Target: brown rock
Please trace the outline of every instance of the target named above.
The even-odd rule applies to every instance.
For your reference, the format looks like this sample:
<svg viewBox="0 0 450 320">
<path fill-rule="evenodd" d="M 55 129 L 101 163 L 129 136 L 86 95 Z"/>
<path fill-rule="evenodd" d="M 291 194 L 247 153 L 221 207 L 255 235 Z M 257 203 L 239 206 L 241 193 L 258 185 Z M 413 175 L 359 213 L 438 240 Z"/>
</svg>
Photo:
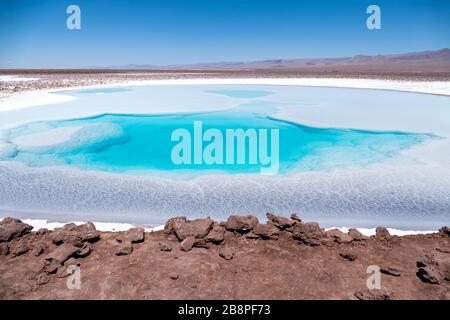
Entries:
<svg viewBox="0 0 450 320">
<path fill-rule="evenodd" d="M 42 246 L 38 244 L 33 248 L 33 252 L 32 250 L 34 256 L 36 256 L 36 257 L 41 255 L 42 254 L 44 250 Z"/>
<path fill-rule="evenodd" d="M 296 222 L 297 221 L 284 217 L 280 216 L 276 216 L 270 213 L 267 213 L 266 215 L 268 220 L 272 222 L 275 226 L 281 230 L 284 230 L 293 226 Z"/>
<path fill-rule="evenodd" d="M 51 252 L 44 258 L 49 261 L 54 261 L 60 264 L 62 264 L 68 259 L 77 253 L 79 249 L 73 245 L 71 244 L 66 244 L 66 243 L 61 245 Z"/>
<path fill-rule="evenodd" d="M 433 254 L 425 254 L 418 262 L 417 260 L 417 265 L 419 268 L 422 267 L 431 266 L 438 267 L 439 264 L 438 263 Z"/>
<path fill-rule="evenodd" d="M 371 290 L 368 289 L 364 290 L 356 291 L 354 294 L 355 297 L 360 300 L 392 300 L 392 295 L 389 291 L 381 289 L 373 289 Z"/>
<path fill-rule="evenodd" d="M 321 244 L 320 240 L 325 237 L 325 234 L 318 224 L 314 222 L 308 223 L 297 223 L 293 228 L 293 238 L 302 242 L 307 245 L 313 246 L 317 246 Z"/>
<path fill-rule="evenodd" d="M 19 256 L 28 252 L 28 247 L 25 243 L 21 242 L 18 242 L 14 243 L 10 243 L 9 247 L 11 255 L 14 257 Z"/>
<path fill-rule="evenodd" d="M 174 234 L 174 225 L 177 224 L 182 223 L 186 223 L 187 221 L 186 217 L 174 217 L 176 218 L 172 218 L 167 221 L 164 227 L 164 233 L 168 235 L 170 234 Z"/>
<path fill-rule="evenodd" d="M 189 236 L 182 241 L 180 245 L 180 250 L 185 251 L 187 251 L 186 252 L 191 250 L 196 242 L 196 241 L 195 237 L 191 236 Z"/>
<path fill-rule="evenodd" d="M 241 232 L 242 233 L 247 232 L 251 230 L 256 227 L 256 226 L 259 222 L 257 218 L 257 217 L 251 215 L 243 216 L 231 215 L 228 219 L 225 225 L 226 230 Z"/>
<path fill-rule="evenodd" d="M 336 242 L 341 244 L 344 243 L 350 243 L 353 239 L 350 235 L 346 234 L 341 231 L 337 229 L 333 229 L 325 232 L 327 237 L 332 239 Z"/>
<path fill-rule="evenodd" d="M 216 243 L 216 244 L 220 243 L 224 240 L 225 236 L 225 228 L 219 225 L 214 225 L 212 229 L 210 230 L 208 234 L 205 238 L 205 241 L 208 242 Z"/>
<path fill-rule="evenodd" d="M 56 272 L 61 266 L 61 264 L 60 263 L 53 260 L 52 261 L 48 260 L 46 260 L 43 269 L 44 272 L 52 274 Z"/>
<path fill-rule="evenodd" d="M 447 226 L 445 226 L 440 229 L 439 230 L 440 233 L 442 234 L 450 237 L 450 228 Z"/>
<path fill-rule="evenodd" d="M 119 256 L 123 256 L 131 254 L 133 252 L 133 248 L 131 244 L 129 244 L 123 243 L 119 245 L 116 250 L 115 255 Z"/>
<path fill-rule="evenodd" d="M 0 256 L 5 256 L 9 254 L 9 247 L 7 243 L 0 243 Z"/>
<path fill-rule="evenodd" d="M 260 237 L 260 236 L 256 234 L 252 231 L 251 231 L 247 233 L 246 232 L 245 237 L 248 239 L 259 239 Z"/>
<path fill-rule="evenodd" d="M 436 266 L 425 266 L 418 269 L 417 276 L 424 282 L 432 284 L 439 284 L 444 278 L 445 277 Z"/>
<path fill-rule="evenodd" d="M 340 256 L 344 259 L 350 261 L 354 261 L 358 258 L 356 254 L 351 253 L 347 252 L 344 252 L 340 253 Z"/>
<path fill-rule="evenodd" d="M 293 215 L 292 213 L 290 217 L 293 221 L 294 219 L 297 223 L 298 222 L 302 223 L 302 221 L 299 216 L 295 213 L 293 213 Z"/>
<path fill-rule="evenodd" d="M 68 266 L 74 265 L 72 264 L 67 264 L 67 266 L 62 266 L 57 269 L 56 276 L 59 278 L 64 278 L 70 275 L 72 273 L 68 272 L 68 269 L 69 271 Z"/>
<path fill-rule="evenodd" d="M 384 227 L 377 227 L 376 230 L 376 238 L 377 238 L 381 239 L 386 240 L 390 239 L 391 236 L 388 230 Z"/>
<path fill-rule="evenodd" d="M 187 237 L 202 238 L 206 237 L 209 232 L 213 226 L 213 221 L 208 218 L 206 219 L 197 219 L 192 221 L 182 222 L 174 222 L 173 227 L 176 237 L 181 241 L 187 238 Z"/>
<path fill-rule="evenodd" d="M 78 250 L 76 254 L 78 258 L 79 257 L 85 257 L 89 255 L 92 252 L 93 248 L 92 244 L 88 243 L 85 243 L 82 248 Z"/>
<path fill-rule="evenodd" d="M 144 241 L 145 237 L 145 230 L 142 228 L 133 228 L 125 232 L 124 237 L 125 241 L 133 243 L 139 243 Z"/>
<path fill-rule="evenodd" d="M 78 226 L 72 223 L 70 224 L 66 224 L 64 227 L 56 229 L 51 233 L 51 238 L 54 243 L 58 245 L 63 243 L 70 244 L 75 246 L 82 247 L 85 242 L 95 242 L 99 240 L 100 234 L 92 223 L 89 222 Z"/>
<path fill-rule="evenodd" d="M 437 247 L 435 250 L 442 253 L 450 253 L 450 245 L 444 245 Z"/>
<path fill-rule="evenodd" d="M 6 242 L 20 237 L 25 234 L 29 233 L 33 227 L 29 225 L 24 223 L 18 219 L 8 217 L 4 219 L 0 222 L 0 242 Z"/>
<path fill-rule="evenodd" d="M 350 228 L 348 234 L 354 241 L 362 241 L 367 240 L 370 238 L 364 235 L 356 229 L 354 228 Z"/>
<path fill-rule="evenodd" d="M 64 266 L 80 266 L 80 264 L 79 260 L 73 257 L 70 258 L 64 262 Z"/>
<path fill-rule="evenodd" d="M 161 251 L 169 252 L 172 251 L 172 247 L 168 244 L 160 242 L 159 243 L 159 247 Z"/>
<path fill-rule="evenodd" d="M 172 273 L 168 276 L 170 276 L 170 279 L 175 280 L 177 280 L 179 277 L 180 276 L 176 273 Z"/>
<path fill-rule="evenodd" d="M 234 254 L 233 250 L 231 248 L 227 247 L 224 247 L 219 249 L 219 256 L 225 259 L 226 260 L 231 260 L 233 258 Z"/>
<path fill-rule="evenodd" d="M 43 285 L 49 282 L 50 279 L 47 273 L 43 272 L 44 273 L 40 273 L 36 278 L 38 285 Z"/>
<path fill-rule="evenodd" d="M 279 234 L 279 230 L 275 225 L 269 224 L 258 224 L 252 231 L 254 234 L 259 236 L 263 239 L 278 239 Z"/>
<path fill-rule="evenodd" d="M 391 267 L 381 267 L 380 270 L 381 273 L 392 276 L 397 277 L 399 277 L 401 275 L 401 271 L 399 269 Z"/>
</svg>

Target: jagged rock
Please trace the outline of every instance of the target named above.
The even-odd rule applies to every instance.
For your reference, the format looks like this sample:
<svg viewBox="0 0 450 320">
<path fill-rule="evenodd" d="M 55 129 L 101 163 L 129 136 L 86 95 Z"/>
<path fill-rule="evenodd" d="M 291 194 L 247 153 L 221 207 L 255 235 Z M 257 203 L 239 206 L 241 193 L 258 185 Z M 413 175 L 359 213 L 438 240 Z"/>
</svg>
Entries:
<svg viewBox="0 0 450 320">
<path fill-rule="evenodd" d="M 377 238 L 381 239 L 386 240 L 390 239 L 391 236 L 388 230 L 384 227 L 377 227 L 376 230 L 376 238 Z"/>
<path fill-rule="evenodd" d="M 219 249 L 219 256 L 225 259 L 226 260 L 231 260 L 233 258 L 234 254 L 231 248 L 227 247 L 224 247 Z"/>
<path fill-rule="evenodd" d="M 133 228 L 125 232 L 124 237 L 125 240 L 132 243 L 139 243 L 144 241 L 145 237 L 145 230 L 142 228 Z"/>
<path fill-rule="evenodd" d="M 174 233 L 174 225 L 177 224 L 182 223 L 186 223 L 187 221 L 186 217 L 174 217 L 176 218 L 172 218 L 167 221 L 164 227 L 164 233 L 168 235 Z"/>
<path fill-rule="evenodd" d="M 302 221 L 299 216 L 295 213 L 292 213 L 290 217 L 291 219 L 296 221 L 302 223 Z"/>
<path fill-rule="evenodd" d="M 417 265 L 419 268 L 422 267 L 431 266 L 438 267 L 439 264 L 438 263 L 433 254 L 425 254 L 418 262 L 417 260 Z"/>
<path fill-rule="evenodd" d="M 62 264 L 68 259 L 77 253 L 79 249 L 73 245 L 68 243 L 64 243 L 48 254 L 45 258 L 46 260 L 50 261 L 54 261 L 60 264 Z"/>
<path fill-rule="evenodd" d="M 70 258 L 64 262 L 64 266 L 80 266 L 80 264 L 79 260 L 73 257 Z"/>
<path fill-rule="evenodd" d="M 279 230 L 275 225 L 269 224 L 258 224 L 252 231 L 255 235 L 259 236 L 263 239 L 278 239 L 279 234 Z"/>
<path fill-rule="evenodd" d="M 348 234 L 354 241 L 362 241 L 367 240 L 370 238 L 364 235 L 358 230 L 354 228 L 350 228 Z"/>
<path fill-rule="evenodd" d="M 85 243 L 82 248 L 79 249 L 76 254 L 79 257 L 85 257 L 89 255 L 92 252 L 93 248 L 91 244 L 89 243 Z"/>
<path fill-rule="evenodd" d="M 296 222 L 297 221 L 284 217 L 280 216 L 276 216 L 270 213 L 267 213 L 266 215 L 268 220 L 272 222 L 275 226 L 281 230 L 284 230 L 293 226 Z"/>
<path fill-rule="evenodd" d="M 43 273 L 38 274 L 36 278 L 38 286 L 39 285 L 43 285 L 49 282 L 50 279 L 47 273 L 43 272 Z"/>
<path fill-rule="evenodd" d="M 26 243 L 21 242 L 18 242 L 14 243 L 10 243 L 9 247 L 11 255 L 14 257 L 19 256 L 28 252 L 28 247 Z"/>
<path fill-rule="evenodd" d="M 344 259 L 350 261 L 354 261 L 358 258 L 357 255 L 349 252 L 343 252 L 339 254 L 341 255 L 340 256 Z"/>
<path fill-rule="evenodd" d="M 189 236 L 182 241 L 180 245 L 180 250 L 185 251 L 189 251 L 193 248 L 196 241 L 195 237 L 191 236 Z"/>
<path fill-rule="evenodd" d="M 437 247 L 435 250 L 442 253 L 450 253 L 450 245 L 444 245 Z"/>
<path fill-rule="evenodd" d="M 205 248 L 209 248 L 209 243 L 208 243 L 203 239 L 195 239 L 194 247 Z"/>
<path fill-rule="evenodd" d="M 260 236 L 256 234 L 252 231 L 251 231 L 247 233 L 246 232 L 245 237 L 248 239 L 259 239 L 260 237 Z"/>
<path fill-rule="evenodd" d="M 355 297 L 360 300 L 392 300 L 392 295 L 389 291 L 381 289 L 368 289 L 364 290 L 356 291 L 354 294 Z"/>
<path fill-rule="evenodd" d="M 9 254 L 9 247 L 7 243 L 0 243 L 0 256 L 5 256 Z"/>
<path fill-rule="evenodd" d="M 64 278 L 70 275 L 70 272 L 68 272 L 68 266 L 74 265 L 72 264 L 68 264 L 66 263 L 67 266 L 62 266 L 57 269 L 56 276 L 59 278 Z M 70 260 L 69 258 L 68 262 Z"/>
<path fill-rule="evenodd" d="M 227 230 L 240 232 L 242 233 L 250 231 L 257 226 L 259 222 L 257 218 L 257 217 L 251 215 L 243 216 L 231 215 L 227 220 L 225 227 Z"/>
<path fill-rule="evenodd" d="M 391 267 L 381 267 L 380 270 L 380 272 L 384 274 L 389 275 L 396 277 L 399 277 L 401 275 L 401 271 L 399 269 Z"/>
<path fill-rule="evenodd" d="M 423 266 L 425 267 L 420 267 L 417 273 L 417 276 L 424 282 L 432 284 L 439 284 L 445 277 L 441 271 L 435 266 Z"/>
<path fill-rule="evenodd" d="M 39 245 L 35 245 L 35 248 L 34 246 L 32 253 L 33 251 L 33 255 L 37 257 L 38 256 L 40 256 L 43 252 L 44 250 L 42 246 L 38 244 Z"/>
<path fill-rule="evenodd" d="M 354 240 L 353 239 L 350 235 L 346 234 L 341 231 L 337 229 L 331 229 L 333 230 L 326 231 L 326 236 L 332 239 L 336 242 L 341 244 L 344 243 L 349 243 Z"/>
<path fill-rule="evenodd" d="M 202 238 L 206 237 L 209 232 L 212 228 L 214 223 L 211 219 L 207 218 L 208 219 L 198 219 L 191 221 L 182 222 L 178 221 L 173 223 L 173 229 L 177 238 L 181 241 L 187 238 L 187 237 Z"/>
<path fill-rule="evenodd" d="M 116 250 L 115 255 L 120 256 L 128 255 L 132 253 L 133 252 L 133 248 L 131 244 L 123 243 L 119 245 Z"/>
<path fill-rule="evenodd" d="M 39 229 L 37 232 L 36 230 L 36 235 L 44 235 L 50 233 L 50 231 L 49 230 L 45 228 L 43 228 Z"/>
<path fill-rule="evenodd" d="M 82 247 L 85 242 L 95 242 L 99 240 L 100 234 L 92 223 L 89 222 L 78 226 L 73 223 L 64 225 L 64 227 L 56 229 L 51 233 L 51 238 L 54 243 L 58 245 L 63 243 L 70 244 L 75 246 Z"/>
<path fill-rule="evenodd" d="M 160 250 L 163 251 L 168 252 L 172 251 L 172 247 L 168 244 L 160 242 L 159 245 Z"/>
<path fill-rule="evenodd" d="M 444 272 L 444 278 L 446 281 L 450 281 L 450 268 L 447 268 Z"/>
<path fill-rule="evenodd" d="M 208 234 L 205 238 L 205 241 L 208 242 L 216 243 L 216 244 L 220 243 L 224 240 L 225 236 L 225 228 L 219 225 L 214 225 L 212 229 L 210 230 Z"/>
<path fill-rule="evenodd" d="M 293 228 L 293 238 L 302 242 L 307 245 L 313 246 L 317 246 L 321 244 L 320 240 L 325 237 L 325 234 L 318 224 L 314 222 L 307 223 L 297 223 Z"/>
<path fill-rule="evenodd" d="M 46 260 L 43 269 L 44 272 L 52 274 L 56 272 L 57 272 L 58 268 L 62 267 L 60 266 L 62 265 L 58 262 L 53 260 Z"/>
<path fill-rule="evenodd" d="M 445 226 L 440 229 L 439 230 L 440 233 L 444 235 L 446 235 L 450 237 L 450 228 L 447 226 Z"/>
<path fill-rule="evenodd" d="M 30 232 L 33 227 L 29 225 L 22 222 L 21 220 L 9 217 L 4 219 L 0 223 L 0 242 L 7 242 L 20 237 Z"/>
</svg>

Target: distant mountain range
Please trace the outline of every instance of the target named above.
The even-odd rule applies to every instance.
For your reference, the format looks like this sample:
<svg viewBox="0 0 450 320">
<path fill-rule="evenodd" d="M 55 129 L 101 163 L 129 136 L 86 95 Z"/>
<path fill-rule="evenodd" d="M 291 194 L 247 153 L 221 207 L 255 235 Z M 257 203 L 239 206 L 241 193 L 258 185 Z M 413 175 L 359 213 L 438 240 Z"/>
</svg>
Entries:
<svg viewBox="0 0 450 320">
<path fill-rule="evenodd" d="M 366 55 L 357 55 L 352 57 L 336 58 L 315 58 L 293 59 L 281 59 L 241 62 L 237 61 L 233 62 L 225 62 L 203 63 L 183 65 L 156 66 L 152 65 L 138 65 L 132 64 L 128 65 L 111 67 L 106 69 L 137 70 L 262 70 L 274 70 L 278 69 L 285 70 L 303 70 L 307 69 L 316 70 L 376 70 L 380 69 L 393 70 L 409 70 L 446 72 L 450 72 L 450 49 L 447 48 L 435 51 L 427 51 L 401 54 L 381 55 L 370 56 Z"/>
</svg>

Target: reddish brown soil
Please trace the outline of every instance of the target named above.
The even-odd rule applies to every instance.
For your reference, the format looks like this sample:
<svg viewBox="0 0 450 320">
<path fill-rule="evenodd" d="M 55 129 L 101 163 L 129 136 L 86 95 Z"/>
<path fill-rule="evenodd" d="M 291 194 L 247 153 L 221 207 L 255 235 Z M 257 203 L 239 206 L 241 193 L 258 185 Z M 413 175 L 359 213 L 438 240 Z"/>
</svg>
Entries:
<svg viewBox="0 0 450 320">
<path fill-rule="evenodd" d="M 380 237 L 373 236 L 366 240 L 340 244 L 334 241 L 327 241 L 317 246 L 309 246 L 293 239 L 292 232 L 281 231 L 277 240 L 250 239 L 243 235 L 226 231 L 224 241 L 219 244 L 208 244 L 206 248 L 195 247 L 186 252 L 180 250 L 180 243 L 175 236 L 159 231 L 145 234 L 145 242 L 131 244 L 135 250 L 130 254 L 121 256 L 115 255 L 121 245 L 116 239 L 123 239 L 123 233 L 102 232 L 98 241 L 92 244 L 93 251 L 85 258 L 71 258 L 70 263 L 78 262 L 81 266 L 81 289 L 68 289 L 66 285 L 67 278 L 58 277 L 58 273 L 48 275 L 48 283 L 39 284 L 38 275 L 42 274 L 46 256 L 58 247 L 51 239 L 54 232 L 38 233 L 32 232 L 7 242 L 10 248 L 9 255 L 0 255 L 0 299 L 302 299 L 355 299 L 355 291 L 366 290 L 367 267 L 371 265 L 397 269 L 401 276 L 381 274 L 381 287 L 387 291 L 392 299 L 450 299 L 449 267 L 450 263 L 450 237 L 443 232 L 430 235 Z M 418 277 L 418 263 L 425 255 L 432 256 L 438 264 L 443 276 L 437 284 L 426 283 Z M 11 250 L 24 242 L 28 247 L 28 251 L 14 258 Z M 225 248 L 229 248 L 234 255 L 230 261 L 225 259 L 218 254 Z M 35 256 L 35 246 L 41 246 L 44 250 L 39 256 Z M 161 243 L 171 247 L 172 251 L 162 251 Z M 353 256 L 354 261 L 343 258 L 342 255 Z"/>
</svg>

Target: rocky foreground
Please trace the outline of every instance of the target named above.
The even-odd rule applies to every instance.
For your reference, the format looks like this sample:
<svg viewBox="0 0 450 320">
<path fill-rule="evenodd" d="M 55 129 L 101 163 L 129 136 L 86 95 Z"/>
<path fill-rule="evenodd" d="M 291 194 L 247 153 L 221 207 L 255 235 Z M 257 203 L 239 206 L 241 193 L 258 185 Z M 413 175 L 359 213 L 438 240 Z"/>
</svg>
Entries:
<svg viewBox="0 0 450 320">
<path fill-rule="evenodd" d="M 99 232 L 91 222 L 81 225 L 69 224 L 53 231 L 43 229 L 32 232 L 32 227 L 14 218 L 7 218 L 0 222 L 0 299 L 363 299 L 450 299 L 450 228 L 444 227 L 436 234 L 408 236 L 391 236 L 386 228 L 378 227 L 375 236 L 367 237 L 354 228 L 345 234 L 336 229 L 325 231 L 316 223 L 305 223 L 295 214 L 289 218 L 267 214 L 268 222 L 262 225 L 255 216 L 230 216 L 226 222 L 215 222 L 209 218 L 190 221 L 183 217 L 169 219 L 163 231 L 147 233 L 140 227 L 124 232 Z M 373 268 L 380 271 L 380 289 L 368 289 L 366 282 L 373 274 Z"/>
</svg>

